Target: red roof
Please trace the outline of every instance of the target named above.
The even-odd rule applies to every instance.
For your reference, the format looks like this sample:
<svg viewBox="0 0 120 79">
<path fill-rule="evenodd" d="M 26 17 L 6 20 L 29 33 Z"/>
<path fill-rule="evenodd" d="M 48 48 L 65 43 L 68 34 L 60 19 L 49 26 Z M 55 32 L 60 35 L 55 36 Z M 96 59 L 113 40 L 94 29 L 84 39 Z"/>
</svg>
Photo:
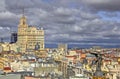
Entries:
<svg viewBox="0 0 120 79">
<path fill-rule="evenodd" d="M 111 60 L 103 60 L 106 62 L 111 62 Z"/>
<path fill-rule="evenodd" d="M 9 67 L 4 67 L 4 70 L 11 70 L 11 68 Z"/>
<path fill-rule="evenodd" d="M 76 53 L 82 53 L 82 50 L 76 50 Z"/>
<path fill-rule="evenodd" d="M 35 59 L 29 59 L 29 61 L 35 62 Z"/>
</svg>

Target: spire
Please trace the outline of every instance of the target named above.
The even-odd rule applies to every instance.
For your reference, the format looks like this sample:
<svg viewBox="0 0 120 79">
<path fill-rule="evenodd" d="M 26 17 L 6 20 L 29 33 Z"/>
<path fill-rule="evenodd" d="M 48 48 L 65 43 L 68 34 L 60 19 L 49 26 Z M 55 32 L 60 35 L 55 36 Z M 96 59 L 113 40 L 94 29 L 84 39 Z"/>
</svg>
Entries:
<svg viewBox="0 0 120 79">
<path fill-rule="evenodd" d="M 26 25 L 27 23 L 26 22 L 26 18 L 24 14 L 24 7 L 22 10 L 22 16 L 20 20 L 20 25 Z"/>
<path fill-rule="evenodd" d="M 25 16 L 24 13 L 24 7 L 22 10 L 22 15 Z"/>
<path fill-rule="evenodd" d="M 25 18 L 25 10 L 26 9 L 22 8 L 22 18 Z"/>
</svg>

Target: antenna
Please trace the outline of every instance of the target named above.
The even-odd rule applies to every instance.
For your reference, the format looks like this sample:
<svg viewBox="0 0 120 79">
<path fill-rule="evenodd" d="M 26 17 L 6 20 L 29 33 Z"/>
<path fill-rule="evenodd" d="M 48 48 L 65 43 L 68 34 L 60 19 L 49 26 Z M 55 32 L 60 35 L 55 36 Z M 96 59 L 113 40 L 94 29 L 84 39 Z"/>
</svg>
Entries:
<svg viewBox="0 0 120 79">
<path fill-rule="evenodd" d="M 25 10 L 23 6 L 22 11 L 23 17 L 24 15 L 24 10 Z"/>
</svg>

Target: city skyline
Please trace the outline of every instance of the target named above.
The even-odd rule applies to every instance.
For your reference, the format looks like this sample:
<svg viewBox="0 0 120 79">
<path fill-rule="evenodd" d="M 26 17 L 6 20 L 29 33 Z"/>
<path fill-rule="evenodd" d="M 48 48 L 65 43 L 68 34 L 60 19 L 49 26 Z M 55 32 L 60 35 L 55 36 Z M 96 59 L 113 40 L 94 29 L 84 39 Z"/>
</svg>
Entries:
<svg viewBox="0 0 120 79">
<path fill-rule="evenodd" d="M 120 14 L 119 10 L 120 5 L 120 1 L 118 0 L 113 0 L 115 1 L 109 0 L 105 1 L 103 0 L 97 1 L 99 0 L 90 0 L 92 1 L 86 0 L 38 0 L 19 0 L 21 1 L 15 0 L 0 0 L 1 1 L 0 4 L 1 5 L 0 12 L 0 29 L 1 39 L 2 37 L 7 41 L 8 41 L 10 37 L 10 32 L 15 31 L 17 32 L 19 20 L 22 15 L 22 10 L 24 7 L 25 11 L 25 15 L 27 18 L 27 23 L 30 25 L 34 25 L 39 27 L 43 27 L 45 31 L 45 43 L 51 45 L 49 44 L 66 43 L 72 45 L 87 47 L 96 45 L 100 46 L 109 47 L 120 47 L 120 41 L 119 43 L 120 37 L 120 26 L 119 28 L 120 22 L 120 18 L 119 20 Z"/>
</svg>

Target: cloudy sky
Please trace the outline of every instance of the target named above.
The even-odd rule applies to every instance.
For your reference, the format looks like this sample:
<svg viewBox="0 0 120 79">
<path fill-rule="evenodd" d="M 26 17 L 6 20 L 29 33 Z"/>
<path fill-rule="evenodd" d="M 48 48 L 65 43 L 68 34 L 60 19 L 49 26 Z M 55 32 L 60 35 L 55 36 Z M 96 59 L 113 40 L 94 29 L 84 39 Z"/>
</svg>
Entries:
<svg viewBox="0 0 120 79">
<path fill-rule="evenodd" d="M 96 45 L 112 47 L 120 47 L 120 0 L 0 0 L 0 37 L 2 37 L 7 41 L 9 41 L 10 33 L 11 32 L 13 31 L 17 31 L 17 29 L 20 17 L 22 16 L 22 11 L 23 7 L 25 10 L 25 14 L 27 18 L 27 23 L 30 25 L 34 25 L 38 27 L 43 27 L 45 31 L 45 42 L 48 44 L 67 43 L 67 44 L 83 46 L 92 45 L 90 46 Z"/>
</svg>

